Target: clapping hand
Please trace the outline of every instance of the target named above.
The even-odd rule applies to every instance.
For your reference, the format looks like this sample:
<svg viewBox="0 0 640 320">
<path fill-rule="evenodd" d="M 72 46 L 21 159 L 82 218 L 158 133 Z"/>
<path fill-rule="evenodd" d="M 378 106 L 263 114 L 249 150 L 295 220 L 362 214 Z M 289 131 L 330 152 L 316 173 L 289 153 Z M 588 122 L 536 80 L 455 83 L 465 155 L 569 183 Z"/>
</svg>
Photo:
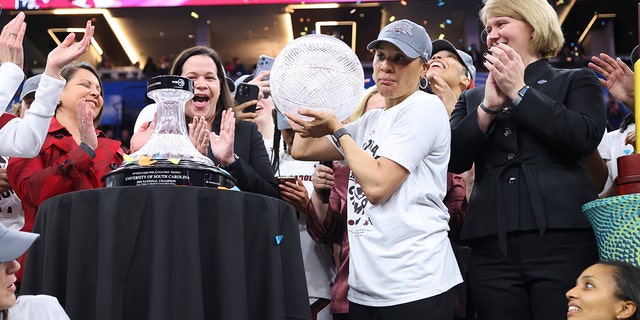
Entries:
<svg viewBox="0 0 640 320">
<path fill-rule="evenodd" d="M 24 62 L 23 40 L 26 31 L 25 14 L 21 12 L 4 26 L 0 34 L 0 63 L 8 62 L 12 62 L 22 69 Z"/>
<path fill-rule="evenodd" d="M 192 121 L 192 122 L 188 124 L 189 128 L 189 136 L 191 141 L 198 151 L 202 154 L 206 156 L 208 151 L 210 130 L 209 127 L 208 122 L 206 121 L 204 116 L 195 116 Z"/>
<path fill-rule="evenodd" d="M 98 147 L 98 141 L 94 125 L 94 112 L 89 108 L 87 108 L 85 99 L 81 99 L 78 103 L 77 111 L 78 127 L 81 142 L 85 143 L 94 150 Z"/>
<path fill-rule="evenodd" d="M 592 61 L 587 64 L 589 68 L 601 74 L 605 79 L 599 79 L 600 82 L 614 97 L 622 102 L 630 108 L 634 106 L 634 73 L 620 58 L 614 59 L 610 56 L 602 52 L 598 57 L 592 57 Z"/>
<path fill-rule="evenodd" d="M 231 164 L 235 161 L 234 152 L 235 130 L 235 119 L 234 112 L 232 109 L 222 110 L 222 117 L 220 129 L 220 134 L 218 135 L 214 132 L 210 132 L 209 139 L 212 151 L 212 152 L 216 159 L 224 166 Z"/>
<path fill-rule="evenodd" d="M 48 55 L 44 73 L 52 77 L 60 79 L 59 71 L 65 66 L 78 58 L 83 54 L 86 53 L 89 47 L 94 33 L 95 28 L 89 19 L 86 24 L 84 36 L 79 42 L 75 43 L 74 44 L 75 34 L 73 33 L 68 34 L 63 41 L 54 49 Z"/>
</svg>

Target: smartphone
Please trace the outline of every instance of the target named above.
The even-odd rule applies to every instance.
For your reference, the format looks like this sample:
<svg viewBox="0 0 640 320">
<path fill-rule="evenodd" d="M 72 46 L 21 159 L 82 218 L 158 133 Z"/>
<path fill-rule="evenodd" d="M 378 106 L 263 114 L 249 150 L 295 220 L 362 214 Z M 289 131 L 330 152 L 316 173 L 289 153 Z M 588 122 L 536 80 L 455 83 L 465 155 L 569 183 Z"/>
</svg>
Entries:
<svg viewBox="0 0 640 320">
<path fill-rule="evenodd" d="M 248 101 L 258 100 L 260 89 L 257 85 L 246 83 L 240 83 L 236 90 L 235 99 L 239 105 Z M 247 113 L 256 111 L 256 104 L 250 106 L 243 110 L 243 112 Z"/>
<path fill-rule="evenodd" d="M 270 71 L 272 67 L 275 60 L 275 58 L 265 55 L 260 55 L 258 59 L 258 61 L 254 75 L 254 77 L 259 75 L 262 71 Z M 266 77 L 265 80 L 269 80 L 269 77 Z"/>
<path fill-rule="evenodd" d="M 279 176 L 275 178 L 279 181 L 279 183 L 283 184 L 286 182 L 293 182 L 291 183 L 297 184 L 297 180 L 296 176 Z"/>
</svg>

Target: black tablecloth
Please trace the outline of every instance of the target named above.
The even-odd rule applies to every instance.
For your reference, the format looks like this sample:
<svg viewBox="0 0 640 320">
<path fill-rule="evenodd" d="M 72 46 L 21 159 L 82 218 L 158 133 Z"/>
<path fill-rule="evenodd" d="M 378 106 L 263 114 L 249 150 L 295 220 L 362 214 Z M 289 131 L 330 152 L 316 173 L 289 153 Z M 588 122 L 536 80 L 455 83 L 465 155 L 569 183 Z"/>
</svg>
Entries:
<svg viewBox="0 0 640 320">
<path fill-rule="evenodd" d="M 40 206 L 34 231 L 42 235 L 29 252 L 20 294 L 49 294 L 57 297 L 72 320 L 101 319 L 190 319 L 311 319 L 295 213 L 292 207 L 279 200 L 251 193 L 191 187 L 154 186 L 150 187 L 120 187 L 73 192 L 49 199 Z M 275 239 L 282 235 L 281 243 Z"/>
</svg>

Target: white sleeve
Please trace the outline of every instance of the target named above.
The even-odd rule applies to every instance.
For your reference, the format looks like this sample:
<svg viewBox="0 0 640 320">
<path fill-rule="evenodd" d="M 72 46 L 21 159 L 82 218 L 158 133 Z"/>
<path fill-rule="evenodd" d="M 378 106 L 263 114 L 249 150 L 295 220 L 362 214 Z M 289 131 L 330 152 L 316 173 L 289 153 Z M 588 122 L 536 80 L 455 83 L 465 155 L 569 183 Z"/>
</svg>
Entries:
<svg viewBox="0 0 640 320">
<path fill-rule="evenodd" d="M 58 99 L 65 85 L 66 81 L 62 79 L 56 79 L 43 74 L 35 94 L 35 98 L 29 110 L 26 111 L 23 119 L 16 118 L 8 122 L 4 127 L 0 128 L 0 154 L 5 156 L 29 158 L 34 157 L 39 153 L 46 136 L 52 117 L 55 113 Z"/>
<path fill-rule="evenodd" d="M 68 320 L 70 319 L 56 298 L 48 295 L 26 295 L 22 296 L 19 296 L 14 306 L 11 307 L 8 311 L 8 319 L 27 319 L 50 320 Z"/>
<path fill-rule="evenodd" d="M 154 115 L 156 113 L 157 109 L 157 104 L 152 104 L 148 105 L 142 109 L 138 116 L 134 125 L 134 127 L 133 134 L 134 134 L 139 130 L 143 123 L 151 121 L 153 121 Z"/>
<path fill-rule="evenodd" d="M 0 105 L 4 106 L 8 106 L 12 100 L 17 90 L 21 84 L 24 79 L 24 74 L 21 68 L 15 64 L 10 62 L 5 62 L 0 65 L 0 86 Z"/>
</svg>

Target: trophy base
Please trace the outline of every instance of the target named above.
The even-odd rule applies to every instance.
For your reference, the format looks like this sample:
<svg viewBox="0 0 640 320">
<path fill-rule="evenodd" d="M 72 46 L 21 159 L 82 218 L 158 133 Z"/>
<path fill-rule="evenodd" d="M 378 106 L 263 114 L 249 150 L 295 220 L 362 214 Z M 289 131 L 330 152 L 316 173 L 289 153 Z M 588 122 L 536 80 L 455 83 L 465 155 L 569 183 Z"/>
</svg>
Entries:
<svg viewBox="0 0 640 320">
<path fill-rule="evenodd" d="M 143 166 L 132 163 L 125 164 L 109 173 L 105 177 L 105 187 L 132 186 L 150 186 L 157 185 L 190 186 L 232 189 L 236 184 L 236 180 L 227 172 L 217 167 L 207 166 L 196 162 L 181 160 L 178 164 L 174 164 L 166 160 L 157 160 L 156 164 Z"/>
</svg>

